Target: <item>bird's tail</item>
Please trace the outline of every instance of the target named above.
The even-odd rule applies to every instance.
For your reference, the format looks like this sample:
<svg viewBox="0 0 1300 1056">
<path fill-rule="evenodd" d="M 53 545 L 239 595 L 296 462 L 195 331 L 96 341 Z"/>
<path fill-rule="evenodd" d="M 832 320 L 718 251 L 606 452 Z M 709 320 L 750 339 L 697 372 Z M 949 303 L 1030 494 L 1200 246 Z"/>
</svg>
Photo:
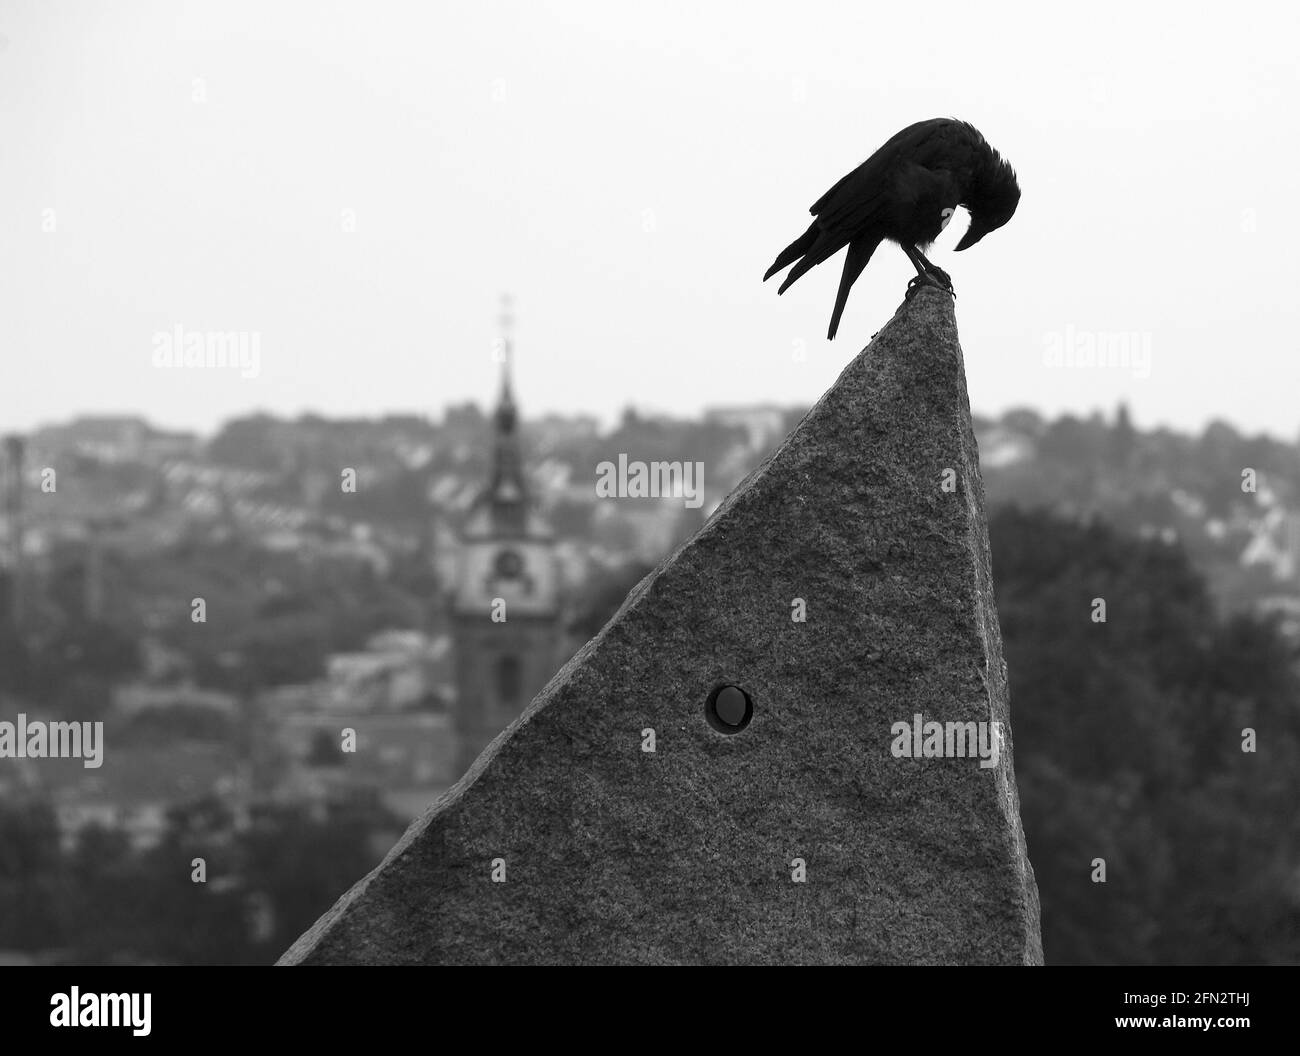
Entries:
<svg viewBox="0 0 1300 1056">
<path fill-rule="evenodd" d="M 805 233 L 800 236 L 782 251 L 762 278 L 765 281 L 807 253 L 817 239 L 818 231 L 818 224 L 814 221 Z"/>
<path fill-rule="evenodd" d="M 778 294 L 782 294 L 796 281 L 812 268 L 828 259 L 845 246 L 848 240 L 842 236 L 831 234 L 819 228 L 815 234 L 815 239 L 806 249 L 801 259 L 790 269 L 778 290 Z"/>
<path fill-rule="evenodd" d="M 881 240 L 879 237 L 864 237 L 851 242 L 847 253 L 827 336 L 829 341 L 834 339 L 851 288 L 867 264 Z"/>
</svg>

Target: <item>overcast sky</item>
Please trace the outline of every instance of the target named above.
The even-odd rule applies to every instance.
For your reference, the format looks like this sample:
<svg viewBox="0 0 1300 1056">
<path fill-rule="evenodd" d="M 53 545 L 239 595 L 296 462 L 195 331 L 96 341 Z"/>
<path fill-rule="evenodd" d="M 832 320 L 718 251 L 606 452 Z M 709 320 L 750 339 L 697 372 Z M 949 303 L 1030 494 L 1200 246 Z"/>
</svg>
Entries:
<svg viewBox="0 0 1300 1056">
<path fill-rule="evenodd" d="M 515 295 L 518 391 L 525 414 L 589 411 L 608 421 L 625 405 L 689 415 L 710 404 L 813 402 L 898 305 L 912 269 L 899 249 L 883 246 L 854 290 L 836 342 L 824 340 L 842 256 L 815 270 L 780 297 L 759 279 L 778 251 L 808 224 L 808 205 L 898 129 L 924 117 L 957 116 L 973 122 L 1017 167 L 1024 195 L 1014 221 L 965 254 L 952 254 L 966 217 L 953 221 L 930 258 L 952 274 L 974 408 L 1086 412 L 1128 400 L 1138 424 L 1199 427 L 1213 417 L 1294 439 L 1300 426 L 1297 152 L 1299 4 L 1073 5 L 962 3 L 387 3 L 0 0 L 0 433 L 87 412 L 139 412 L 162 425 L 205 429 L 253 409 L 295 414 L 439 413 L 448 402 L 492 399 L 499 293 Z M 258 371 L 157 368 L 155 334 L 244 331 L 259 336 Z M 1044 353 L 1064 341 L 1133 333 L 1138 358 L 1116 368 L 1050 367 Z"/>
</svg>

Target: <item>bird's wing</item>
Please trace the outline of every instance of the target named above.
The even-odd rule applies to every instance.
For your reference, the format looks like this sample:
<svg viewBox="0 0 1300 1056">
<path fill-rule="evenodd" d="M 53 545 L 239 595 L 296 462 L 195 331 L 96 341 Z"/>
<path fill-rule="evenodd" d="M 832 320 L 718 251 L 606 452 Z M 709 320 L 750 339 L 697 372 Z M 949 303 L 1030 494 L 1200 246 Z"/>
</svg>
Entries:
<svg viewBox="0 0 1300 1056">
<path fill-rule="evenodd" d="M 893 189 L 893 200 L 897 205 L 901 213 L 905 213 L 925 198 L 938 199 L 951 175 L 946 168 L 931 168 L 917 162 L 905 159 L 894 170 L 890 183 Z"/>
<path fill-rule="evenodd" d="M 924 151 L 932 140 L 942 136 L 946 126 L 957 124 L 946 117 L 916 123 L 900 131 L 857 168 L 846 175 L 814 203 L 810 210 L 823 229 L 853 226 L 854 218 L 871 212 L 878 198 L 891 190 L 889 177 L 901 157 L 912 157 L 919 151 Z"/>
</svg>

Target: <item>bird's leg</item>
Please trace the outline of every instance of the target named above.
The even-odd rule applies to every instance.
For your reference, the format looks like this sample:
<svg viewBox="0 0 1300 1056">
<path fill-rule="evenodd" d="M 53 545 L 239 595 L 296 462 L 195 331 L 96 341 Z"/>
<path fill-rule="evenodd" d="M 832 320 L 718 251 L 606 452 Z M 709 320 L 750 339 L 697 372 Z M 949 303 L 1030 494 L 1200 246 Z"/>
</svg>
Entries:
<svg viewBox="0 0 1300 1056">
<path fill-rule="evenodd" d="M 932 263 L 917 248 L 916 252 L 926 272 L 937 276 L 950 293 L 953 292 L 951 279 L 947 272 Z"/>
<path fill-rule="evenodd" d="M 915 248 L 902 243 L 901 247 L 919 273 L 909 282 L 905 295 L 905 301 L 910 301 L 922 285 L 938 285 L 937 280 L 930 278 L 922 262 L 921 256 Z"/>
<path fill-rule="evenodd" d="M 903 251 L 917 270 L 919 276 L 924 274 L 927 270 L 926 263 L 923 257 L 917 249 L 913 246 L 902 244 L 901 247 Z"/>
<path fill-rule="evenodd" d="M 915 246 L 903 245 L 903 250 L 918 272 L 918 276 L 909 284 L 909 291 L 913 291 L 918 285 L 934 285 L 955 296 L 949 275 L 942 269 L 932 264 Z"/>
</svg>

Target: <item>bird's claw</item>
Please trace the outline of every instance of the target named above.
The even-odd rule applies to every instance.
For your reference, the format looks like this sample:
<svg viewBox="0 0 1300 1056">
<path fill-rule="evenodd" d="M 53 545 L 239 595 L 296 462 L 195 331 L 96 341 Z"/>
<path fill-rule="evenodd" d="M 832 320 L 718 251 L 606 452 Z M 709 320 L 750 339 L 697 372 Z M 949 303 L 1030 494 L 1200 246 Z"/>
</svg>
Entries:
<svg viewBox="0 0 1300 1056">
<path fill-rule="evenodd" d="M 953 286 L 952 281 L 948 273 L 942 269 L 931 265 L 927 272 L 931 276 L 937 278 L 942 285 L 949 293 L 953 293 Z"/>
<path fill-rule="evenodd" d="M 942 290 L 955 298 L 955 294 L 950 278 L 946 272 L 938 268 L 933 268 L 915 276 L 909 283 L 905 296 L 905 300 L 910 300 L 922 286 L 932 286 Z"/>
</svg>

